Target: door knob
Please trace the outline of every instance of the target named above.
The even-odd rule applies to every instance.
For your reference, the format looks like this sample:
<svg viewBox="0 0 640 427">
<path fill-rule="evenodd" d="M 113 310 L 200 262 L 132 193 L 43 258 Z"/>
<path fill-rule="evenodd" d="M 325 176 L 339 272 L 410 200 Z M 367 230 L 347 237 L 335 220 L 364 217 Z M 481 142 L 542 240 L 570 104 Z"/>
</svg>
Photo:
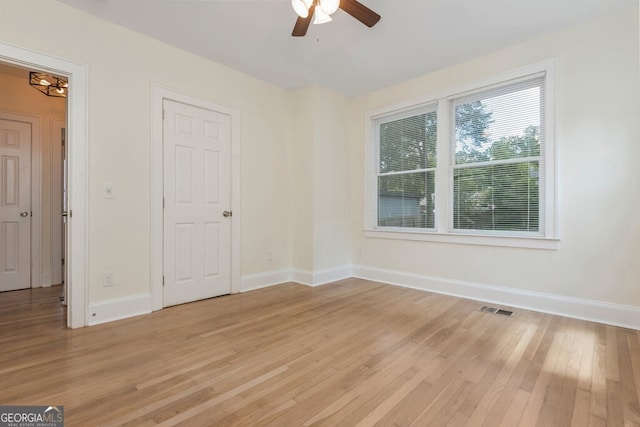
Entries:
<svg viewBox="0 0 640 427">
<path fill-rule="evenodd" d="M 230 217 L 232 216 L 232 212 L 230 211 L 225 210 L 224 212 L 223 210 L 223 216 L 226 217 Z"/>
<path fill-rule="evenodd" d="M 27 211 L 22 211 L 24 212 L 20 212 L 20 216 L 23 217 L 27 217 L 29 216 L 29 212 Z"/>
</svg>

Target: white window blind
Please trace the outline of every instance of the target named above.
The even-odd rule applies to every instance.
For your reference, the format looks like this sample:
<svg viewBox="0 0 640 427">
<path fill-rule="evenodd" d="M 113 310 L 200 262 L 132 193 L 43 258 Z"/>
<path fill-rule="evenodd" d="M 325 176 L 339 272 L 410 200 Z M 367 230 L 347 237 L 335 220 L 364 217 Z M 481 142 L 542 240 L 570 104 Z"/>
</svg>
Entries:
<svg viewBox="0 0 640 427">
<path fill-rule="evenodd" d="M 434 105 L 398 114 L 377 119 L 376 123 L 378 147 L 377 190 L 377 227 L 402 227 L 428 229 L 434 229 L 434 204 L 436 156 L 437 116 Z"/>
<path fill-rule="evenodd" d="M 452 150 L 453 176 L 450 212 L 452 216 L 452 232 L 472 232 L 543 235 L 544 231 L 544 104 L 544 75 L 453 99 L 453 139 Z"/>
</svg>

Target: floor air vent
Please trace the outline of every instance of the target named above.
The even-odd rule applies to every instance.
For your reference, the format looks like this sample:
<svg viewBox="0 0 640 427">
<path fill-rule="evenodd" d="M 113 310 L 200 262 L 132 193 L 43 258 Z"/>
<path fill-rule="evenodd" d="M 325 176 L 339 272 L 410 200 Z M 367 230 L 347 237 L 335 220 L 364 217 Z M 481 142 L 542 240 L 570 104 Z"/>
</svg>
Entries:
<svg viewBox="0 0 640 427">
<path fill-rule="evenodd" d="M 512 316 L 513 312 L 508 310 L 498 309 L 493 307 L 483 306 L 480 311 L 507 316 Z"/>
</svg>

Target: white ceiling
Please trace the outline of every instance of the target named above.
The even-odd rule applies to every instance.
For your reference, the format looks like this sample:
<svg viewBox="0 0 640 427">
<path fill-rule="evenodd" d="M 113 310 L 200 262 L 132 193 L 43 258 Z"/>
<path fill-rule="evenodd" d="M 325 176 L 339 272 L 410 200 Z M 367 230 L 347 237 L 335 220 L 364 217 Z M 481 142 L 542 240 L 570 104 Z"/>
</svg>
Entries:
<svg viewBox="0 0 640 427">
<path fill-rule="evenodd" d="M 290 35 L 297 16 L 291 6 L 290 0 L 58 0 L 167 43 L 210 59 L 279 86 L 292 89 L 315 83 L 350 96 L 365 93 L 440 69 L 540 35 L 595 18 L 613 11 L 629 8 L 629 13 L 635 13 L 636 0 L 360 0 L 383 17 L 374 28 L 368 28 L 340 9 L 333 16 L 333 22 L 321 25 L 311 25 L 305 38 L 295 38 Z"/>
</svg>

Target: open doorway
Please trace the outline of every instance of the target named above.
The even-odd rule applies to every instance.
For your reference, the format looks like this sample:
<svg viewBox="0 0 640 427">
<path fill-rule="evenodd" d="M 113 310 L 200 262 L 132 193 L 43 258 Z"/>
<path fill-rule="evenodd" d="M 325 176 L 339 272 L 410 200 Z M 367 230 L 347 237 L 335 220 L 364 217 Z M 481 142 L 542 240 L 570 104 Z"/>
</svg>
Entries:
<svg viewBox="0 0 640 427">
<path fill-rule="evenodd" d="M 58 286 L 61 304 L 66 304 L 65 278 L 65 261 L 64 202 L 65 190 L 64 185 L 65 139 L 67 116 L 66 88 L 57 91 L 38 90 L 31 85 L 35 70 L 0 62 L 0 85 L 5 89 L 0 101 L 0 196 L 0 245 L 2 249 L 0 256 L 0 291 L 6 291 Z M 45 84 L 37 87 L 51 89 L 53 78 L 38 79 Z"/>
<path fill-rule="evenodd" d="M 88 259 L 87 248 L 88 231 L 87 224 L 87 121 L 88 66 L 82 64 L 31 50 L 0 42 L 0 62 L 23 69 L 32 69 L 63 77 L 68 81 L 70 89 L 67 99 L 67 110 L 65 140 L 67 159 L 67 192 L 66 196 L 68 215 L 66 219 L 65 239 L 66 243 L 65 270 L 66 295 L 67 305 L 66 312 L 67 326 L 73 328 L 87 326 L 88 289 L 87 266 Z"/>
</svg>

